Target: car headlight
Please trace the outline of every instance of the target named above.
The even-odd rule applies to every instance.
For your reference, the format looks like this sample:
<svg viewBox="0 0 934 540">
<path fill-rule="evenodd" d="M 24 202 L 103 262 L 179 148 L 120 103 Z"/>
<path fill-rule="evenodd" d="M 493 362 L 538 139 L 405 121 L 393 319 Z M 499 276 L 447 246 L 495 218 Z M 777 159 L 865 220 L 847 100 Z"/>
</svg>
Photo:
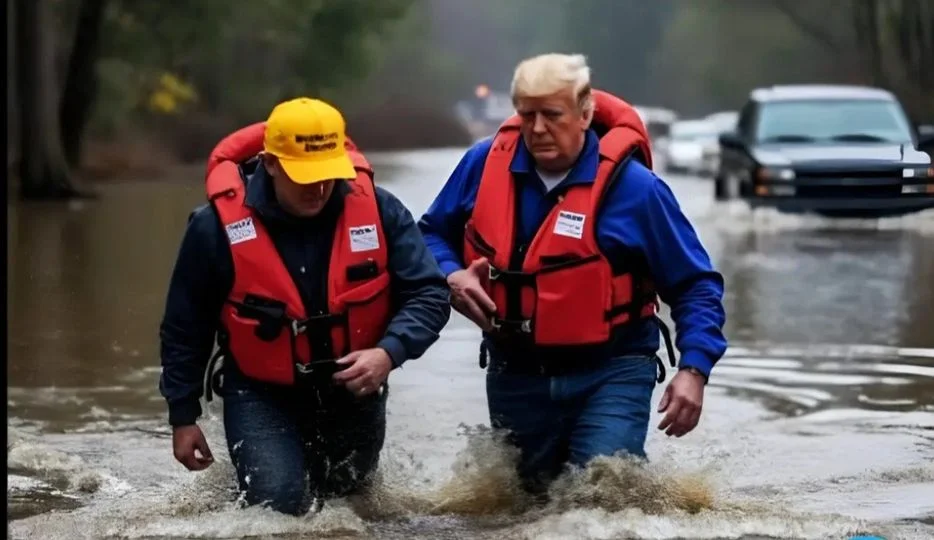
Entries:
<svg viewBox="0 0 934 540">
<path fill-rule="evenodd" d="M 902 178 L 934 178 L 934 167 L 921 166 L 921 167 L 904 168 L 902 172 Z"/>
<path fill-rule="evenodd" d="M 773 167 L 760 167 L 756 173 L 756 178 L 761 181 L 790 181 L 795 179 L 795 171 L 789 168 Z"/>
<path fill-rule="evenodd" d="M 934 166 L 921 166 L 917 167 L 904 168 L 902 172 L 902 177 L 906 179 L 919 179 L 926 183 L 916 184 L 906 184 L 902 186 L 902 194 L 934 194 Z"/>
</svg>

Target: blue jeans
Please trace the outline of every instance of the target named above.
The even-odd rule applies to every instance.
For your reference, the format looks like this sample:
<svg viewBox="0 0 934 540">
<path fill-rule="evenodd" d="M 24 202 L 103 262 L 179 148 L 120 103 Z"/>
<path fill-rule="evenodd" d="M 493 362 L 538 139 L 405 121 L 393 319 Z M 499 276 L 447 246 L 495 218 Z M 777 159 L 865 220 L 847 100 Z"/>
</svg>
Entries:
<svg viewBox="0 0 934 540">
<path fill-rule="evenodd" d="M 534 493 L 542 493 L 553 479 L 561 473 L 566 464 L 585 465 L 592 457 L 622 453 L 644 458 L 652 394 L 656 383 L 657 361 L 654 356 L 626 356 L 609 359 L 592 370 L 552 377 L 503 371 L 494 361 L 487 372 L 487 393 L 491 424 L 494 429 L 506 431 L 508 440 L 520 449 L 518 472 L 528 490 Z"/>
<path fill-rule="evenodd" d="M 279 512 L 296 515 L 306 513 L 312 500 L 346 495 L 365 485 L 376 468 L 385 437 L 388 385 L 381 395 L 374 394 L 358 399 L 342 387 L 331 386 L 327 380 L 309 386 L 286 388 L 250 381 L 225 361 L 223 387 L 220 392 L 224 399 L 224 424 L 229 453 L 237 474 L 239 486 L 248 505 L 265 504 Z"/>
</svg>

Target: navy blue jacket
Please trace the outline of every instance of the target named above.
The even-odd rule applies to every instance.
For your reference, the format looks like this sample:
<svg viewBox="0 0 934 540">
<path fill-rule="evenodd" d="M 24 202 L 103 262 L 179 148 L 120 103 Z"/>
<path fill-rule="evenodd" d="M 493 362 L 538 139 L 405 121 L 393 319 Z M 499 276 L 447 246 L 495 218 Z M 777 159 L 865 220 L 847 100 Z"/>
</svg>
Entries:
<svg viewBox="0 0 934 540">
<path fill-rule="evenodd" d="M 207 204 L 197 208 L 190 216 L 170 282 L 165 311 L 160 330 L 162 373 L 159 390 L 168 402 L 170 425 L 191 425 L 201 414 L 200 398 L 203 392 L 203 377 L 214 346 L 222 307 L 233 285 L 233 262 L 228 242 L 214 206 Z M 379 346 L 387 351 L 395 367 L 401 366 L 406 360 L 420 357 L 438 338 L 450 315 L 449 288 L 434 258 L 427 248 L 411 214 L 397 198 L 378 186 L 376 195 L 388 246 L 391 289 L 396 311 Z M 240 166 L 247 183 L 246 204 L 255 210 L 267 229 L 298 289 L 308 310 L 326 309 L 326 274 L 334 231 L 348 186 L 341 181 L 321 213 L 313 218 L 297 218 L 286 213 L 277 202 L 271 180 L 259 160 L 255 159 Z"/>
<path fill-rule="evenodd" d="M 676 325 L 676 346 L 681 352 L 680 366 L 693 367 L 708 375 L 728 346 L 722 330 L 725 320 L 722 276 L 714 270 L 708 255 L 668 186 L 650 170 L 636 160 L 629 160 L 617 179 L 607 191 L 596 225 L 598 245 L 604 254 L 612 259 L 635 250 L 643 256 L 662 300 L 669 305 Z M 467 152 L 418 224 L 445 275 L 463 268 L 463 237 L 465 224 L 473 209 L 484 165 L 492 144 L 492 137 L 477 143 Z M 521 140 L 509 169 L 517 179 L 520 200 L 518 242 L 529 243 L 556 202 L 558 196 L 567 186 L 594 182 L 599 160 L 599 141 L 595 131 L 589 130 L 581 157 L 562 183 L 548 193 L 535 170 L 533 157 Z M 636 354 L 652 354 L 659 349 L 659 328 L 653 318 L 626 329 L 617 335 L 610 353 L 615 355 Z M 497 349 L 487 339 L 494 357 Z"/>
</svg>

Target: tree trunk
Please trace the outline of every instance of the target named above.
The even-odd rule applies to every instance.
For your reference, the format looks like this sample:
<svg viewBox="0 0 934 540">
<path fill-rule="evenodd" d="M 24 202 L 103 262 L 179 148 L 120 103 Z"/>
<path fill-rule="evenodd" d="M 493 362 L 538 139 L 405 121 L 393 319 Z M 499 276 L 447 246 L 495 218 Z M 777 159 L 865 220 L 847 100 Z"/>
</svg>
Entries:
<svg viewBox="0 0 934 540">
<path fill-rule="evenodd" d="M 21 155 L 19 164 L 21 195 L 25 198 L 68 198 L 79 194 L 73 182 L 61 143 L 59 116 L 58 85 L 55 79 L 53 47 L 51 42 L 50 23 L 47 16 L 47 0 L 15 0 L 17 60 L 17 76 L 20 116 L 20 143 Z"/>
<path fill-rule="evenodd" d="M 7 35 L 6 39 L 8 47 L 7 58 L 7 109 L 8 113 L 7 120 L 7 173 L 8 177 L 14 172 L 19 153 L 18 106 L 18 93 L 16 87 L 17 81 L 15 63 L 17 59 L 16 46 L 14 35 L 15 29 L 13 2 L 8 2 L 6 7 L 7 13 Z"/>
<path fill-rule="evenodd" d="M 845 52 L 838 42 L 826 28 L 822 22 L 817 22 L 810 20 L 795 9 L 784 0 L 772 0 L 772 5 L 777 11 L 783 15 L 804 34 L 808 36 L 834 54 L 839 57 Z"/>
<path fill-rule="evenodd" d="M 922 72 L 922 89 L 923 95 L 929 96 L 934 95 L 934 74 L 930 68 L 934 63 L 934 5 L 930 2 L 923 2 L 920 6 L 921 15 L 920 18 L 922 26 L 921 39 L 921 58 L 920 62 L 923 67 Z M 934 122 L 934 103 L 930 102 L 925 105 L 924 115 L 926 116 L 925 121 Z"/>
<path fill-rule="evenodd" d="M 875 0 L 853 0 L 852 7 L 852 14 L 855 33 L 854 37 L 857 50 L 862 57 L 866 58 L 869 65 L 869 70 L 868 74 L 873 85 L 887 88 L 887 80 L 883 66 L 878 6 Z"/>
<path fill-rule="evenodd" d="M 96 69 L 101 33 L 101 28 L 107 0 L 82 0 L 79 11 L 76 31 L 69 61 L 67 75 L 61 102 L 61 138 L 69 165 L 74 166 L 80 165 L 83 135 L 97 96 L 98 84 Z"/>
</svg>

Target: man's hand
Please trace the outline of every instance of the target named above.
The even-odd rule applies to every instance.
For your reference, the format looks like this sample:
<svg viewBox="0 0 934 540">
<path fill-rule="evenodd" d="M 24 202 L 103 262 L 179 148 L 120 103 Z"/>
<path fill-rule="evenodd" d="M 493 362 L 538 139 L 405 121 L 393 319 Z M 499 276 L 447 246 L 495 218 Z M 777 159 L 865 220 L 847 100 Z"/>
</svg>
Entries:
<svg viewBox="0 0 934 540">
<path fill-rule="evenodd" d="M 489 279 L 489 261 L 485 258 L 481 258 L 472 262 L 468 268 L 451 273 L 447 279 L 452 294 L 451 303 L 455 310 L 467 317 L 485 331 L 490 331 L 492 327 L 492 316 L 495 312 L 496 308 L 495 304 L 486 292 L 485 287 Z"/>
<path fill-rule="evenodd" d="M 378 390 L 386 380 L 392 368 L 392 362 L 388 353 L 383 348 L 372 348 L 353 352 L 337 360 L 337 364 L 346 367 L 333 375 L 333 379 L 336 383 L 344 385 L 349 391 L 360 398 Z"/>
<path fill-rule="evenodd" d="M 213 463 L 213 457 L 203 433 L 199 426 L 194 424 L 185 426 L 178 426 L 173 429 L 173 449 L 175 459 L 191 471 L 198 471 L 206 469 Z"/>
<path fill-rule="evenodd" d="M 702 410 L 705 381 L 703 375 L 687 370 L 679 370 L 666 389 L 659 404 L 658 412 L 668 412 L 658 426 L 658 430 L 667 430 L 666 435 L 680 437 L 692 431 L 698 423 Z"/>
</svg>

